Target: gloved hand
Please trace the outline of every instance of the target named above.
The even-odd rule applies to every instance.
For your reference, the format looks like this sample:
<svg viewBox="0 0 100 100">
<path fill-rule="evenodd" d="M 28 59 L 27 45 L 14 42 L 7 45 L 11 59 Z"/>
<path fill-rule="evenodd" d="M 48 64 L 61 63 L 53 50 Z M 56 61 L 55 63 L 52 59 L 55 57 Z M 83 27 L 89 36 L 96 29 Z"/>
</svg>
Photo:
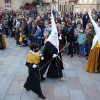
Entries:
<svg viewBox="0 0 100 100">
<path fill-rule="evenodd" d="M 41 60 L 44 60 L 44 57 L 41 57 Z"/>
<path fill-rule="evenodd" d="M 55 54 L 54 53 L 53 58 L 55 58 L 59 55 Z"/>
<path fill-rule="evenodd" d="M 32 68 L 36 68 L 37 66 L 35 63 L 32 67 Z"/>
</svg>

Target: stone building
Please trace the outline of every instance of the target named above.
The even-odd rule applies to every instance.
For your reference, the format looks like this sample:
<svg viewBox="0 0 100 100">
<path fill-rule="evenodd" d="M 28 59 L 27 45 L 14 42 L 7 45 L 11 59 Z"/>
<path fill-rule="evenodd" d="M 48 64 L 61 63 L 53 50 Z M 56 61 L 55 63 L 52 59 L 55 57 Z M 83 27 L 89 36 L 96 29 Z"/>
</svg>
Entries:
<svg viewBox="0 0 100 100">
<path fill-rule="evenodd" d="M 95 10 L 100 11 L 100 0 L 78 0 L 76 5 L 74 7 L 75 12 L 85 12 L 86 11 L 91 12 L 93 8 L 94 9 L 97 9 Z"/>
<path fill-rule="evenodd" d="M 0 0 L 0 9 L 5 9 L 14 10 L 18 10 L 20 7 L 21 6 L 25 4 L 26 2 L 30 3 L 34 0 Z"/>
<path fill-rule="evenodd" d="M 69 12 L 67 11 L 78 12 L 83 12 L 87 11 L 91 12 L 93 8 L 94 9 L 97 9 L 95 10 L 100 11 L 100 0 L 40 0 L 44 2 L 44 8 L 46 8 L 46 10 L 55 9 L 53 10 L 60 11 L 66 11 Z M 0 9 L 4 9 L 17 10 L 21 7 L 20 6 L 24 5 L 26 2 L 30 3 L 34 0 L 0 0 Z"/>
<path fill-rule="evenodd" d="M 92 10 L 93 9 L 97 9 L 95 10 L 100 11 L 100 0 L 43 0 L 45 6 L 49 9 L 51 6 L 51 8 L 56 10 L 57 11 L 65 11 L 80 12 L 85 12 L 86 11 L 91 12 Z"/>
</svg>

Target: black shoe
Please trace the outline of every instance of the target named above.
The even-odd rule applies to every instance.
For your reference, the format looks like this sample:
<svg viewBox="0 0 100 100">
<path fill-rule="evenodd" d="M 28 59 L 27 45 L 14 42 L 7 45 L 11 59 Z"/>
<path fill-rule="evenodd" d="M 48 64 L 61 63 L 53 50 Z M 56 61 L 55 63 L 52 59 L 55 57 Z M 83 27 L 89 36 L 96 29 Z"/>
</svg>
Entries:
<svg viewBox="0 0 100 100">
<path fill-rule="evenodd" d="M 76 54 L 76 52 L 73 53 Z"/>
<path fill-rule="evenodd" d="M 42 99 L 46 99 L 46 97 L 42 94 L 38 96 Z"/>
<path fill-rule="evenodd" d="M 85 55 L 85 57 L 88 57 L 88 55 Z"/>
<path fill-rule="evenodd" d="M 30 91 L 30 88 L 28 88 L 24 85 L 23 87 L 28 91 Z"/>
<path fill-rule="evenodd" d="M 88 58 L 85 59 L 88 60 Z"/>
<path fill-rule="evenodd" d="M 47 78 L 42 77 L 41 76 L 41 80 L 43 81 Z"/>
<path fill-rule="evenodd" d="M 73 57 L 73 55 L 70 56 Z"/>
<path fill-rule="evenodd" d="M 70 53 L 66 54 L 69 55 L 70 55 Z"/>
</svg>

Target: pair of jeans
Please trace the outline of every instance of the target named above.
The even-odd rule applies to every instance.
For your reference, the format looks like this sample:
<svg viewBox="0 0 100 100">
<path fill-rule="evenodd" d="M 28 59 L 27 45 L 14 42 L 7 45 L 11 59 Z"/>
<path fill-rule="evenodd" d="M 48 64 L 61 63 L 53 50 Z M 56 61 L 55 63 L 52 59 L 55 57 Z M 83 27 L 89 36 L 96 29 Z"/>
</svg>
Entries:
<svg viewBox="0 0 100 100">
<path fill-rule="evenodd" d="M 36 38 L 38 39 L 36 39 L 36 44 L 38 44 L 39 48 L 40 51 L 41 47 L 41 39 Z"/>
<path fill-rule="evenodd" d="M 84 56 L 84 44 L 82 44 L 80 45 L 79 46 L 80 55 Z"/>
<path fill-rule="evenodd" d="M 86 43 L 85 48 L 86 55 L 89 55 L 89 44 L 87 44 Z"/>
</svg>

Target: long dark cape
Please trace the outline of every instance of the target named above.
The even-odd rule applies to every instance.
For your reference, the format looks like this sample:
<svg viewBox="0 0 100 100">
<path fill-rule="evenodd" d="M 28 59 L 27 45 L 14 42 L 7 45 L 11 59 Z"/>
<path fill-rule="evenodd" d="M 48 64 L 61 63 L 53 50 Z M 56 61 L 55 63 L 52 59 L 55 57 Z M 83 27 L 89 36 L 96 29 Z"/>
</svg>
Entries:
<svg viewBox="0 0 100 100">
<path fill-rule="evenodd" d="M 26 81 L 24 85 L 25 87 L 31 90 L 36 93 L 36 94 L 41 95 L 42 93 L 40 85 L 40 79 L 38 71 L 36 68 L 32 68 L 33 64 L 27 63 L 26 64 L 27 68 L 28 66 L 29 72 L 29 76 L 28 76 Z"/>
<path fill-rule="evenodd" d="M 47 41 L 44 48 L 42 53 L 44 57 L 44 60 L 40 62 L 41 74 L 42 77 L 46 71 L 49 65 L 49 71 L 48 69 L 47 77 L 52 78 L 60 78 L 64 75 L 62 75 L 63 66 L 62 62 L 59 58 L 59 57 L 54 58 L 48 63 L 47 63 L 53 56 L 53 55 L 58 53 L 58 50 L 57 49 L 51 42 Z M 59 54 L 59 55 L 62 60 L 61 55 L 61 54 Z"/>
</svg>

